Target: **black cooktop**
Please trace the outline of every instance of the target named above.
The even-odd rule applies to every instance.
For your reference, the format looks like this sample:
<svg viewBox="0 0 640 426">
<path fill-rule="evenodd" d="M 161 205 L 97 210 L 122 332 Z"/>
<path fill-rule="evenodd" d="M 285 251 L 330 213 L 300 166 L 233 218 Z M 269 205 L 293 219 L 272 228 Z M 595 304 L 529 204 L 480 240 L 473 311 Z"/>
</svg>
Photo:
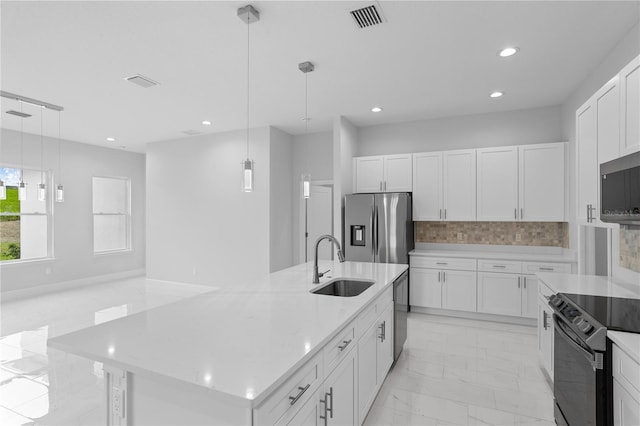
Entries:
<svg viewBox="0 0 640 426">
<path fill-rule="evenodd" d="M 640 333 L 640 299 L 634 299 L 572 294 L 568 293 L 564 293 L 569 299 L 609 330 L 628 332 L 635 333 Z"/>
</svg>

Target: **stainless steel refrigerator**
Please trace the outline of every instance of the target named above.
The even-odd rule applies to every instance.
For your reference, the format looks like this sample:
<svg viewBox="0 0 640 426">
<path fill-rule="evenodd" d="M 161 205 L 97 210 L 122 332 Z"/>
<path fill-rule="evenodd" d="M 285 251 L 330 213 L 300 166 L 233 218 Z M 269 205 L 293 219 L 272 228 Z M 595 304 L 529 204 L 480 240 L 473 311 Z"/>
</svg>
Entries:
<svg viewBox="0 0 640 426">
<path fill-rule="evenodd" d="M 345 260 L 383 263 L 392 263 L 409 264 L 409 258 L 408 254 L 414 247 L 411 193 L 380 193 L 376 194 L 353 194 L 345 196 L 344 247 Z"/>
</svg>

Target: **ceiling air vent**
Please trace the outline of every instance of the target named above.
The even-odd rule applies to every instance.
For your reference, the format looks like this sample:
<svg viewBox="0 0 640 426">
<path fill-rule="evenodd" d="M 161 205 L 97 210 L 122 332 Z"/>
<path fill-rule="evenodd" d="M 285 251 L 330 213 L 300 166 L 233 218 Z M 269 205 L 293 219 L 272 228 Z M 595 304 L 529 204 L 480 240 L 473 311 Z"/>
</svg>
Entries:
<svg viewBox="0 0 640 426">
<path fill-rule="evenodd" d="M 155 86 L 159 84 L 159 83 L 147 77 L 140 75 L 135 75 L 130 77 L 126 77 L 125 80 L 142 87 L 147 88 Z"/>
<path fill-rule="evenodd" d="M 359 28 L 364 28 L 380 24 L 384 21 L 383 20 L 375 5 L 371 5 L 366 7 L 351 11 L 350 13 Z"/>
<path fill-rule="evenodd" d="M 9 110 L 5 113 L 17 116 L 23 118 L 27 118 L 32 116 L 33 115 L 22 112 L 14 110 Z"/>
</svg>

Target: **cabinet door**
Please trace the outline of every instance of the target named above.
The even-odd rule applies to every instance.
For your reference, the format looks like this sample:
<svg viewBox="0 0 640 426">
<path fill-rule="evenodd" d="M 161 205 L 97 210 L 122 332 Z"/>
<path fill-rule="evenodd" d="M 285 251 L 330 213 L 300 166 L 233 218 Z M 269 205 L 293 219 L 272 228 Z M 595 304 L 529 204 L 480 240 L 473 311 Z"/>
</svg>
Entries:
<svg viewBox="0 0 640 426">
<path fill-rule="evenodd" d="M 456 310 L 472 312 L 476 312 L 476 300 L 477 290 L 476 271 L 442 270 L 442 308 Z"/>
<path fill-rule="evenodd" d="M 527 275 L 521 277 L 522 290 L 521 295 L 521 309 L 523 317 L 532 318 L 536 318 L 538 313 L 537 310 L 538 286 L 538 279 L 534 276 L 525 276 Z"/>
<path fill-rule="evenodd" d="M 620 155 L 626 155 L 640 150 L 640 56 L 638 56 L 621 71 L 620 75 L 621 103 L 620 107 L 621 121 Z"/>
<path fill-rule="evenodd" d="M 542 296 L 538 296 L 537 300 L 538 302 L 538 346 L 539 358 L 550 379 L 553 381 L 553 334 L 552 314 L 546 300 Z"/>
<path fill-rule="evenodd" d="M 616 76 L 599 90 L 594 96 L 596 120 L 597 145 L 598 159 L 599 164 L 612 160 L 619 157 L 620 149 L 620 101 L 619 80 Z"/>
<path fill-rule="evenodd" d="M 599 183 L 599 175 L 597 155 L 595 108 L 591 100 L 578 109 L 576 113 L 576 133 L 577 155 L 577 212 L 578 222 L 582 224 L 588 223 L 589 211 L 589 207 L 594 207 L 593 214 L 597 216 L 598 196 L 597 190 Z"/>
<path fill-rule="evenodd" d="M 377 322 L 378 331 L 377 350 L 377 371 L 376 375 L 378 384 L 379 387 L 383 382 L 393 362 L 393 352 L 394 348 L 393 341 L 393 301 L 387 305 Z"/>
<path fill-rule="evenodd" d="M 521 316 L 521 299 L 520 276 L 521 275 L 479 272 L 478 275 L 478 312 L 503 315 Z"/>
<path fill-rule="evenodd" d="M 384 178 L 384 163 L 383 156 L 374 156 L 370 157 L 358 157 L 354 158 L 354 184 L 355 192 L 362 193 L 381 192 Z"/>
<path fill-rule="evenodd" d="M 459 150 L 457 151 L 448 151 L 443 153 L 443 206 L 444 210 L 443 219 L 451 221 L 476 221 L 476 150 Z"/>
<path fill-rule="evenodd" d="M 378 333 L 377 322 L 374 322 L 361 337 L 358 343 L 358 410 L 360 419 L 364 419 L 371 406 L 376 395 L 377 383 L 377 364 L 376 366 Z"/>
<path fill-rule="evenodd" d="M 404 154 L 402 155 L 392 155 L 384 156 L 384 177 L 383 190 L 386 192 L 412 192 L 412 158 L 411 154 Z"/>
<path fill-rule="evenodd" d="M 477 149 L 477 221 L 512 221 L 517 220 L 518 196 L 518 147 L 502 147 L 496 148 Z"/>
<path fill-rule="evenodd" d="M 357 377 L 357 351 L 351 350 L 340 363 L 333 372 L 329 375 L 325 381 L 324 386 L 325 393 L 323 399 L 327 405 L 327 425 L 356 425 L 358 412 L 356 402 L 357 398 L 356 391 L 357 387 L 356 383 Z"/>
<path fill-rule="evenodd" d="M 294 426 L 298 425 L 305 426 L 319 426 L 324 423 L 321 423 L 320 415 L 322 415 L 321 410 L 324 410 L 319 401 L 321 395 L 320 391 L 316 391 L 311 397 L 300 409 L 293 417 L 282 419 L 275 424 L 282 425 L 290 425 Z"/>
<path fill-rule="evenodd" d="M 410 292 L 409 290 L 410 305 L 415 306 L 433 308 L 442 308 L 442 288 L 440 278 L 443 272 L 433 269 L 411 268 L 410 273 Z"/>
<path fill-rule="evenodd" d="M 519 194 L 520 220 L 531 221 L 565 221 L 565 143 L 560 143 L 519 146 Z"/>
<path fill-rule="evenodd" d="M 436 221 L 442 219 L 442 193 L 443 189 L 442 178 L 442 152 L 436 152 L 432 153 L 413 154 L 413 221 Z"/>
<path fill-rule="evenodd" d="M 633 398 L 633 397 L 614 377 L 613 382 L 613 402 L 614 426 L 636 426 L 640 425 L 640 402 Z"/>
</svg>

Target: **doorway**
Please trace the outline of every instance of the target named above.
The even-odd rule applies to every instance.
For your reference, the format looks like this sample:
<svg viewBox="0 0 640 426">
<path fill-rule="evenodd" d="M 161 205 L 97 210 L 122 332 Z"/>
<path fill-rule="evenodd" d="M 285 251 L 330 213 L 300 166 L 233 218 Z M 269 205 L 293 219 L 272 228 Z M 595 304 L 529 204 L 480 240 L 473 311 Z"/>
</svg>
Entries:
<svg viewBox="0 0 640 426">
<path fill-rule="evenodd" d="M 300 234 L 301 238 L 299 259 L 301 264 L 313 260 L 316 240 L 322 235 L 328 234 L 333 235 L 333 182 L 311 181 L 310 196 L 308 199 L 301 199 L 300 217 Z M 327 243 L 323 243 L 319 246 L 318 259 L 333 260 L 333 254 L 332 245 Z"/>
</svg>

